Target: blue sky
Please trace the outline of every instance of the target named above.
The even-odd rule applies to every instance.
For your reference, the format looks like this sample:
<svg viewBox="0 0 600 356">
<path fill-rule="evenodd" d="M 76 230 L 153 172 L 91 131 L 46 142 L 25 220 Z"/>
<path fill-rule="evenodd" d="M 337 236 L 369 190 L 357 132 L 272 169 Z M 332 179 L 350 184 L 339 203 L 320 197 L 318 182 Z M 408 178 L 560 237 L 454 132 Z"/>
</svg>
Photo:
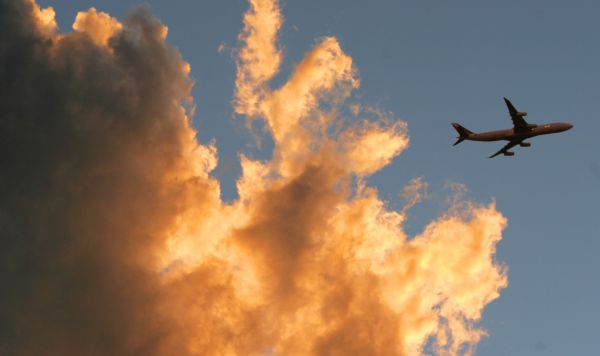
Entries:
<svg viewBox="0 0 600 356">
<path fill-rule="evenodd" d="M 429 183 L 431 199 L 411 208 L 407 231 L 415 233 L 444 210 L 448 182 L 465 183 L 473 200 L 485 204 L 493 198 L 510 223 L 498 248 L 497 259 L 509 267 L 509 286 L 502 291 L 501 297 L 486 308 L 482 324 L 491 334 L 478 345 L 477 355 L 591 355 L 597 352 L 600 283 L 600 260 L 595 256 L 600 247 L 600 148 L 597 97 L 600 92 L 600 2 L 589 0 L 560 1 L 545 0 L 489 2 L 473 1 L 395 1 L 290 0 L 283 2 L 284 23 L 280 42 L 284 45 L 285 59 L 281 80 L 322 35 L 337 36 L 345 52 L 352 56 L 360 73 L 361 85 L 351 100 L 388 110 L 408 123 L 411 146 L 389 166 L 370 179 L 391 206 L 402 206 L 397 194 L 409 180 L 420 175 Z M 240 0 L 178 1 L 148 2 L 154 14 L 169 27 L 169 42 L 178 48 L 189 63 L 196 83 L 193 93 L 197 107 L 194 122 L 202 142 L 216 138 L 221 163 L 215 174 L 221 179 L 224 199 L 235 198 L 234 184 L 239 171 L 236 152 L 247 151 L 260 158 L 269 154 L 269 140 L 258 149 L 239 118 L 234 117 L 231 105 L 236 66 L 229 51 L 235 47 L 247 2 Z M 501 97 L 508 96 L 519 110 L 529 112 L 528 120 L 533 123 L 568 121 L 576 127 L 563 134 L 532 139 L 532 148 L 515 148 L 516 156 L 486 159 L 503 144 L 466 142 L 452 148 L 456 136 L 449 123 L 456 121 L 475 132 L 510 127 L 511 123 Z M 76 12 L 93 6 L 121 19 L 140 1 L 39 1 L 55 8 L 61 31 L 69 31 Z M 216 51 L 222 43 L 226 51 Z"/>
</svg>

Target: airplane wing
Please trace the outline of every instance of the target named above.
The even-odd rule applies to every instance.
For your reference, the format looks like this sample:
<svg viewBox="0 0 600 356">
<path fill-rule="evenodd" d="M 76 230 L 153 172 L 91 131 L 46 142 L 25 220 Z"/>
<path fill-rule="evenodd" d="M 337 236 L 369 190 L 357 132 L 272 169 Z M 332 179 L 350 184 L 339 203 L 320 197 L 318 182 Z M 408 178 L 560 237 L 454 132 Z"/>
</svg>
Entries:
<svg viewBox="0 0 600 356">
<path fill-rule="evenodd" d="M 495 157 L 500 154 L 511 155 L 511 156 L 514 155 L 514 152 L 509 152 L 507 151 L 518 144 L 520 144 L 521 141 L 513 140 L 515 141 L 511 141 L 494 154 L 488 158 L 492 158 Z"/>
<path fill-rule="evenodd" d="M 513 105 L 505 96 L 504 100 L 508 108 L 515 130 L 519 131 L 520 130 L 526 130 L 528 127 L 528 123 L 522 118 L 528 114 L 525 112 L 519 112 Z"/>
</svg>

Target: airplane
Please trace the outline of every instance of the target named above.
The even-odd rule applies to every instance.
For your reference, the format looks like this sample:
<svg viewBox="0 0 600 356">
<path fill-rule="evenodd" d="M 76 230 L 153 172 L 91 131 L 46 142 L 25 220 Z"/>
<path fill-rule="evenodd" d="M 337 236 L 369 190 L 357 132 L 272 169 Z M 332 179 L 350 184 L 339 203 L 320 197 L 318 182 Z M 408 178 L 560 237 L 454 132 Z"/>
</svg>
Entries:
<svg viewBox="0 0 600 356">
<path fill-rule="evenodd" d="M 504 130 L 493 131 L 478 133 L 474 133 L 457 123 L 452 123 L 452 125 L 459 135 L 453 146 L 454 146 L 465 140 L 478 141 L 498 141 L 505 140 L 509 142 L 497 152 L 488 158 L 492 158 L 502 154 L 505 156 L 514 156 L 515 153 L 509 150 L 517 145 L 524 147 L 530 147 L 531 143 L 523 141 L 529 138 L 536 136 L 562 132 L 571 129 L 574 125 L 562 122 L 536 125 L 527 123 L 524 118 L 528 113 L 518 111 L 508 99 L 504 96 L 504 100 L 508 108 L 513 124 L 513 128 Z"/>
</svg>

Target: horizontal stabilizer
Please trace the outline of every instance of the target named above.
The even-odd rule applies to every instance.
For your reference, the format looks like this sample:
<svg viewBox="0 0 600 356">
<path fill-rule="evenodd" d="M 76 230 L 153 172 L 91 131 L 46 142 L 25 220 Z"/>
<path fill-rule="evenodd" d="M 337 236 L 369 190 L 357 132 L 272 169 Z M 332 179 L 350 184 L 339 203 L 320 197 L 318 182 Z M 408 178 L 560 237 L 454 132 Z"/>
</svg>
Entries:
<svg viewBox="0 0 600 356">
<path fill-rule="evenodd" d="M 458 144 L 466 139 L 468 139 L 471 134 L 473 134 L 474 133 L 459 124 L 457 123 L 452 123 L 452 125 L 459 135 L 457 138 L 457 140 L 454 144 L 454 146 Z"/>
</svg>

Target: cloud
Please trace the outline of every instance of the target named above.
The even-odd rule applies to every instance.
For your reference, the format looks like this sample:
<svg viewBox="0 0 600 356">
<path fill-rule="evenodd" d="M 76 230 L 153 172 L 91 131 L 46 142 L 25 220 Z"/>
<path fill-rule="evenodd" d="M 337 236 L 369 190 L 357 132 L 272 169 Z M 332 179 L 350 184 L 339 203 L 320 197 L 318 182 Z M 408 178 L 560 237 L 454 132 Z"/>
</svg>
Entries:
<svg viewBox="0 0 600 356">
<path fill-rule="evenodd" d="M 275 143 L 271 160 L 262 161 L 240 154 L 242 174 L 237 183 L 239 200 L 228 204 L 220 200 L 219 182 L 210 175 L 218 163 L 216 143 L 200 144 L 188 117 L 193 113 L 190 67 L 166 41 L 168 29 L 142 7 L 133 11 L 123 23 L 93 8 L 76 15 L 73 33 L 57 34 L 53 9 L 41 9 L 35 2 L 0 0 L 0 21 L 6 37 L 0 48 L 0 164 L 0 208 L 2 308 L 0 312 L 0 353 L 14 355 L 46 354 L 85 355 L 324 354 L 421 354 L 429 344 L 440 354 L 452 355 L 472 351 L 484 332 L 476 327 L 483 310 L 507 284 L 506 269 L 494 262 L 495 246 L 507 221 L 492 204 L 483 206 L 468 202 L 460 194 L 452 199 L 452 208 L 411 239 L 402 231 L 406 212 L 390 210 L 365 179 L 393 161 L 409 144 L 406 124 L 389 113 L 354 105 L 355 120 L 343 117 L 344 102 L 360 83 L 356 68 L 335 37 L 324 37 L 308 52 L 280 88 L 269 86 L 284 57 L 276 38 L 283 21 L 277 1 L 251 0 L 240 39 L 234 105 L 236 112 L 250 120 L 263 120 Z M 424 180 L 417 180 L 406 190 L 417 202 Z"/>
<path fill-rule="evenodd" d="M 102 12 L 97 12 L 97 10 L 92 7 L 86 12 L 79 12 L 76 17 L 73 27 L 73 30 L 88 34 L 93 41 L 98 45 L 108 45 L 108 40 L 121 30 L 122 26 L 116 19 L 111 17 L 107 14 Z"/>
<path fill-rule="evenodd" d="M 259 113 L 258 105 L 262 98 L 263 85 L 272 78 L 278 72 L 281 62 L 282 54 L 276 45 L 276 37 L 282 23 L 280 11 L 277 3 L 267 0 L 250 0 L 250 9 L 244 16 L 244 27 L 239 37 L 246 44 L 240 51 L 236 82 L 237 100 L 235 104 L 236 113 L 251 115 L 255 115 Z"/>
<path fill-rule="evenodd" d="M 109 21 L 89 21 L 75 33 L 60 35 L 47 31 L 53 19 L 38 14 L 54 14 L 51 10 L 41 10 L 31 1 L 4 1 L 0 2 L 0 20 L 4 33 L 0 55 L 1 81 L 0 110 L 0 161 L 4 167 L 0 173 L 0 205 L 2 309 L 0 320 L 0 353 L 5 355 L 62 354 L 116 355 L 153 354 L 173 330 L 170 324 L 175 320 L 160 316 L 162 282 L 158 269 L 169 233 L 192 200 L 200 206 L 218 205 L 218 184 L 207 176 L 216 163 L 214 147 L 199 145 L 185 111 L 192 84 L 179 53 L 164 42 L 165 28 L 143 8 L 135 10 L 120 28 L 108 15 L 92 10 L 78 14 L 77 20 L 99 18 Z M 98 41 L 98 33 L 111 33 L 111 38 Z"/>
</svg>

